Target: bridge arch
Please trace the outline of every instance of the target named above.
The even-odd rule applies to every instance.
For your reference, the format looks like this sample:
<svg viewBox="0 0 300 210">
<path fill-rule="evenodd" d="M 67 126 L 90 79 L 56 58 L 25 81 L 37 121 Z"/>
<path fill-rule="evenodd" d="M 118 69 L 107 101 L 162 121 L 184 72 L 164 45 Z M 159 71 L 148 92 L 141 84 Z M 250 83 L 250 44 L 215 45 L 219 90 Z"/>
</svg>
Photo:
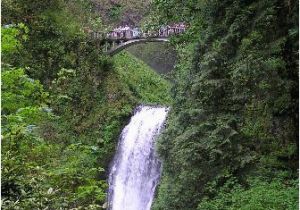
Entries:
<svg viewBox="0 0 300 210">
<path fill-rule="evenodd" d="M 105 54 L 112 56 L 113 56 L 118 53 L 124 49 L 128 48 L 130 46 L 137 44 L 151 42 L 169 42 L 169 39 L 167 38 L 141 38 L 139 39 L 135 39 L 129 40 L 125 42 L 120 43 L 115 47 L 114 47 L 111 49 L 106 51 Z"/>
</svg>

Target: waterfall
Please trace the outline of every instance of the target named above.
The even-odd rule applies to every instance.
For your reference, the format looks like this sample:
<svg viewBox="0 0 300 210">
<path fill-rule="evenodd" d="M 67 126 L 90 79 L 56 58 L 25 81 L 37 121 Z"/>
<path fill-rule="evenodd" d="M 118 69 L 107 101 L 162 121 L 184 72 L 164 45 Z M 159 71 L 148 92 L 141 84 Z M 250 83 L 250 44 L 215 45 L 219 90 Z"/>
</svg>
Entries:
<svg viewBox="0 0 300 210">
<path fill-rule="evenodd" d="M 108 204 L 110 210 L 150 210 L 156 186 L 159 182 L 161 165 L 154 150 L 154 142 L 160 132 L 166 118 L 168 110 L 168 108 L 161 107 L 139 106 L 136 110 L 128 125 L 124 128 L 121 134 L 117 150 L 109 176 L 109 187 Z"/>
</svg>

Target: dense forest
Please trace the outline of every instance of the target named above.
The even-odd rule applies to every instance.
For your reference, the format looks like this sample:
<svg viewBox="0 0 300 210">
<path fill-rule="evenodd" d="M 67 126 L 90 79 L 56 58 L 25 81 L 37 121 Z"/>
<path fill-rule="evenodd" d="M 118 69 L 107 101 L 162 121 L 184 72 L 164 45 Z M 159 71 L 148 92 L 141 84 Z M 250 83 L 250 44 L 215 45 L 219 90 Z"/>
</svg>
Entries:
<svg viewBox="0 0 300 210">
<path fill-rule="evenodd" d="M 298 2 L 294 0 L 216 0 L 210 1 L 176 0 L 133 1 L 81 0 L 2 0 L 1 47 L 2 88 L 1 196 L 2 209 L 107 209 L 107 197 L 109 165 L 114 155 L 121 130 L 128 122 L 135 107 L 140 104 L 147 104 L 169 106 L 170 110 L 165 129 L 155 145 L 163 166 L 161 180 L 152 206 L 153 210 L 230 210 L 298 209 L 299 119 L 299 80 L 298 51 L 299 45 L 298 12 Z M 171 38 L 171 45 L 178 56 L 172 56 L 171 50 L 157 50 L 161 45 L 138 46 L 111 57 L 104 54 L 98 42 L 85 33 L 86 29 L 104 31 L 121 24 L 139 24 L 147 29 L 176 22 L 185 22 L 188 26 L 185 33 Z M 146 63 L 153 67 L 160 65 L 169 71 L 173 62 L 177 65 L 168 75 L 168 79 L 154 71 Z M 172 63 L 164 66 L 164 61 Z M 161 61 L 155 62 L 158 57 Z"/>
<path fill-rule="evenodd" d="M 188 22 L 190 27 L 185 35 L 175 40 L 180 56 L 175 73 L 175 84 L 172 92 L 174 101 L 166 130 L 158 143 L 158 150 L 163 160 L 163 175 L 153 209 L 183 209 L 215 210 L 224 209 L 291 209 L 298 209 L 298 71 L 298 1 L 261 0 L 257 1 L 241 1 L 227 0 L 201 1 L 157 0 L 155 6 L 160 21 L 165 22 L 180 20 Z"/>
</svg>

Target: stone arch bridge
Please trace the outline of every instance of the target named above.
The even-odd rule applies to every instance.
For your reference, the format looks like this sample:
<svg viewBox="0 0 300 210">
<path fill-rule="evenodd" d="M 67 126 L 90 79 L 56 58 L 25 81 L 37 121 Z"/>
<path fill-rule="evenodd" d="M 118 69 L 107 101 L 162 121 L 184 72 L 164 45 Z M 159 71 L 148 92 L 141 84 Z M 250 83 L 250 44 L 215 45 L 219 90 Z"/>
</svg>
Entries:
<svg viewBox="0 0 300 210">
<path fill-rule="evenodd" d="M 160 27 L 159 31 L 154 32 L 150 32 L 144 33 L 138 28 L 122 27 L 117 28 L 112 31 L 108 33 L 96 32 L 90 32 L 90 37 L 96 40 L 100 40 L 100 46 L 102 47 L 105 54 L 112 56 L 116 54 L 126 48 L 133 45 L 141 43 L 154 42 L 169 42 L 169 39 L 171 36 L 180 34 L 184 32 L 185 28 L 184 24 L 173 24 L 175 25 Z"/>
</svg>

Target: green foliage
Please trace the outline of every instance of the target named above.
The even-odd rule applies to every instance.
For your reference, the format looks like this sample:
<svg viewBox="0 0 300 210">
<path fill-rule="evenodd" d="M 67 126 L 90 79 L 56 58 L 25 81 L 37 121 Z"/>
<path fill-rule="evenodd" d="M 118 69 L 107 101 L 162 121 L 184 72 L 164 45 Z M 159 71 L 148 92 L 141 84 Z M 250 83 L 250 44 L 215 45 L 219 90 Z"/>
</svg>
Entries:
<svg viewBox="0 0 300 210">
<path fill-rule="evenodd" d="M 2 106 L 2 113 L 7 114 L 14 113 L 21 108 L 28 107 L 36 106 L 42 104 L 43 104 L 47 101 L 48 93 L 44 92 L 43 87 L 38 80 L 34 80 L 28 77 L 25 73 L 24 69 L 18 68 L 20 69 L 4 69 L 2 76 L 2 92 L 3 90 L 2 97 L 3 101 Z"/>
<path fill-rule="evenodd" d="M 18 29 L 14 28 L 2 28 L 1 39 L 2 40 L 1 51 L 3 53 L 15 52 L 20 44 L 20 43 L 16 38 L 19 34 L 19 33 Z"/>
<path fill-rule="evenodd" d="M 100 17 L 93 19 L 90 20 L 91 26 L 94 31 L 99 31 L 103 30 L 104 26 Z"/>
<path fill-rule="evenodd" d="M 163 161 L 164 170 L 157 198 L 154 202 L 153 209 L 196 209 L 198 205 L 200 209 L 294 209 L 297 203 L 295 193 L 298 186 L 280 190 L 286 182 L 292 183 L 298 167 L 298 71 L 297 54 L 298 42 L 291 33 L 297 34 L 298 13 L 295 1 L 283 2 L 269 0 L 265 1 L 164 1 L 156 0 L 155 4 L 162 23 L 185 21 L 190 25 L 185 36 L 172 40 L 179 45 L 179 62 L 175 70 L 175 84 L 172 90 L 175 100 L 168 121 L 166 130 L 157 143 L 158 151 Z M 248 182 L 247 173 L 252 181 L 258 175 L 272 180 L 281 169 L 294 175 L 284 181 Z M 226 192 L 226 198 L 222 190 L 229 180 L 237 180 L 229 187 L 240 186 L 234 191 Z M 287 203 L 281 204 L 275 200 L 274 196 L 288 199 Z M 226 203 L 232 197 L 237 200 L 232 203 Z M 263 203 L 260 197 L 271 201 Z M 249 187 L 249 183 L 255 186 Z M 265 187 L 270 183 L 271 187 Z"/>
<path fill-rule="evenodd" d="M 3 27 L 1 27 L 1 42 L 2 40 L 1 46 L 2 60 L 7 64 L 10 62 L 9 59 L 13 54 L 18 54 L 19 52 L 22 48 L 23 47 L 21 42 L 25 42 L 28 38 L 28 34 L 29 30 L 23 23 L 19 23 L 21 24 L 15 25 L 10 24 Z"/>
<path fill-rule="evenodd" d="M 97 14 L 101 14 L 101 18 L 106 26 L 114 27 L 119 25 L 122 24 L 135 25 L 139 25 L 141 20 L 144 18 L 149 11 L 151 2 L 150 0 L 117 0 L 113 1 L 109 0 L 93 0 L 92 2 L 91 0 L 93 7 L 93 11 Z"/>
<path fill-rule="evenodd" d="M 2 166 L 2 186 L 1 184 L 3 208 L 12 209 L 24 209 L 34 207 L 33 205 L 38 197 L 31 195 L 37 189 L 42 190 L 45 169 L 49 163 L 46 161 L 52 158 L 56 149 L 55 145 L 48 145 L 37 133 L 38 125 L 43 121 L 57 118 L 49 111 L 44 103 L 47 99 L 48 93 L 44 91 L 42 85 L 37 81 L 31 79 L 25 74 L 23 69 L 5 69 L 2 77 L 3 81 L 2 89 L 3 93 L 2 96 L 5 100 L 2 107 L 2 133 L 3 137 L 2 142 Z"/>
<path fill-rule="evenodd" d="M 14 66 L 29 66 L 26 72 L 30 77 L 38 79 L 47 87 L 49 86 L 61 68 L 71 68 L 76 66 L 74 57 L 80 57 L 77 50 L 80 42 L 86 42 L 84 30 L 95 27 L 95 20 L 100 18 L 90 12 L 91 2 L 84 2 L 79 0 L 70 2 L 58 0 L 52 1 L 37 1 L 31 2 L 23 1 L 7 0 L 3 5 L 3 10 L 4 16 L 9 17 L 4 19 L 4 24 L 16 23 L 23 22 L 29 30 L 27 40 L 17 39 L 23 46 L 19 53 L 10 56 L 10 61 L 4 60 Z M 102 26 L 98 24 L 97 29 Z"/>
<path fill-rule="evenodd" d="M 78 20 L 67 10 L 57 10 L 56 8 L 52 10 L 46 10 L 40 15 L 40 19 L 41 23 L 40 27 L 47 27 L 46 30 L 52 29 L 54 33 L 59 34 L 63 34 L 65 40 L 66 39 L 73 39 L 77 37 L 78 36 L 83 36 L 81 28 L 82 26 L 77 22 Z M 45 24 L 45 26 L 44 26 L 41 24 Z"/>
<path fill-rule="evenodd" d="M 131 92 L 140 99 L 140 102 L 145 103 L 153 103 L 163 105 L 169 104 L 172 101 L 169 94 L 170 84 L 162 78 L 148 66 L 133 56 L 129 54 L 122 53 L 116 56 L 116 70 L 118 73 L 121 81 L 123 81 L 126 85 L 126 89 Z"/>
<path fill-rule="evenodd" d="M 88 39 L 83 33 L 83 28 L 90 28 L 99 30 L 103 27 L 102 22 L 95 13 L 90 13 L 91 2 L 78 0 L 70 2 L 57 0 L 53 1 L 23 1 L 7 0 L 3 2 L 4 24 L 16 23 L 3 30 L 2 38 L 5 43 L 2 47 L 3 58 L 2 91 L 2 167 L 2 209 L 101 209 L 106 200 L 108 167 L 114 153 L 119 134 L 130 116 L 134 107 L 139 103 L 154 103 L 158 100 L 168 103 L 168 84 L 144 64 L 128 56 L 119 62 L 103 55 L 98 42 Z M 137 84 L 131 83 L 129 78 L 133 76 L 133 68 L 138 69 L 139 74 L 135 76 L 135 82 L 144 83 L 141 87 L 136 88 Z M 127 72 L 123 72 L 124 68 L 131 69 Z M 157 94 L 150 91 L 159 90 Z"/>
<path fill-rule="evenodd" d="M 197 209 L 200 210 L 217 210 L 221 209 L 228 210 L 226 209 L 235 210 L 246 210 L 255 209 L 259 210 L 272 209 L 285 209 L 289 210 L 298 209 L 299 204 L 298 201 L 298 180 L 286 181 L 280 179 L 276 179 L 270 182 L 270 183 L 256 178 L 256 179 L 249 181 L 249 187 L 245 189 L 242 186 L 235 183 L 234 187 L 230 189 L 222 187 L 218 195 L 215 199 L 211 200 L 205 198 L 199 205 Z"/>
<path fill-rule="evenodd" d="M 123 8 L 122 7 L 120 4 L 117 4 L 113 6 L 109 11 L 109 17 L 113 20 L 119 19 L 122 13 Z"/>
</svg>

